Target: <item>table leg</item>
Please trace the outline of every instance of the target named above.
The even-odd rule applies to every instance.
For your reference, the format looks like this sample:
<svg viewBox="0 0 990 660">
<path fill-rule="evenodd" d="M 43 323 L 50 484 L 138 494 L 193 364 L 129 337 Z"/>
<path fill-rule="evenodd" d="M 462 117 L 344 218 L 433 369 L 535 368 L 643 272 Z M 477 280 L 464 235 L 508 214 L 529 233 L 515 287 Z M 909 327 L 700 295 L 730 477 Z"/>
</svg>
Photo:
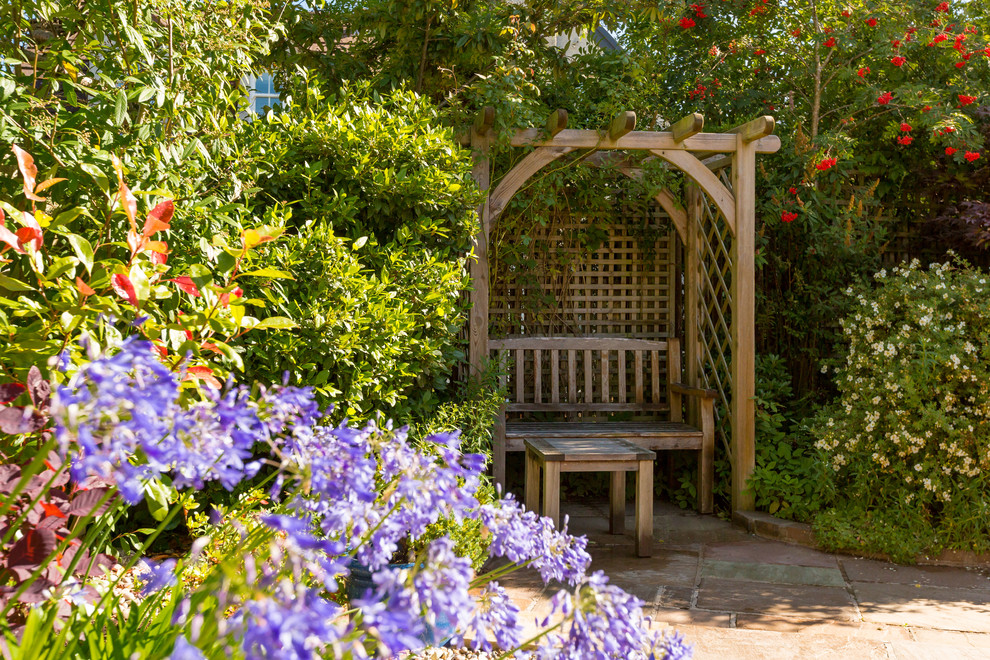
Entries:
<svg viewBox="0 0 990 660">
<path fill-rule="evenodd" d="M 560 463 L 553 461 L 546 461 L 543 466 L 544 481 L 543 486 L 544 491 L 543 496 L 543 515 L 550 518 L 553 522 L 555 527 L 559 528 L 560 524 L 559 504 L 560 492 Z"/>
<path fill-rule="evenodd" d="M 524 503 L 527 510 L 538 512 L 539 502 L 540 476 L 540 467 L 539 462 L 534 453 L 528 448 L 525 455 L 525 480 Z"/>
<path fill-rule="evenodd" d="M 653 460 L 638 461 L 638 468 L 636 478 L 636 550 L 637 556 L 648 557 L 652 555 L 653 537 Z"/>
<path fill-rule="evenodd" d="M 610 523 L 609 530 L 611 534 L 623 534 L 625 529 L 625 493 L 626 475 L 625 471 L 611 471 L 610 494 Z"/>
</svg>

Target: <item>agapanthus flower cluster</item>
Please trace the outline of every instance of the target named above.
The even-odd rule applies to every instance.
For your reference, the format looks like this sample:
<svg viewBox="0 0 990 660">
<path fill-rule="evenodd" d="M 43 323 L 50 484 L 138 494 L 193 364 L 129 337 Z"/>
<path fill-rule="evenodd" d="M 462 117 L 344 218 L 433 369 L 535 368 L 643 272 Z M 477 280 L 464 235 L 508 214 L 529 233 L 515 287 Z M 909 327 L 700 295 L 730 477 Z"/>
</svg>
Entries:
<svg viewBox="0 0 990 660">
<path fill-rule="evenodd" d="M 51 410 L 63 453 L 71 458 L 71 475 L 77 483 L 93 475 L 115 482 L 123 498 L 130 504 L 141 502 L 147 482 L 169 472 L 176 486 L 202 488 L 206 481 L 216 480 L 229 489 L 257 472 L 260 464 L 252 459 L 251 447 L 269 435 L 246 391 L 235 389 L 223 395 L 204 393 L 205 399 L 188 407 L 179 405 L 179 378 L 156 359 L 150 342 L 128 338 L 115 355 L 98 357 L 82 367 L 67 384 L 58 388 Z"/>
<path fill-rule="evenodd" d="M 490 554 L 537 570 L 546 582 L 561 581 L 575 588 L 558 596 L 559 613 L 565 620 L 554 635 L 543 640 L 541 655 L 564 658 L 647 657 L 659 644 L 642 615 L 641 603 L 608 583 L 602 574 L 586 575 L 590 562 L 585 540 L 556 529 L 551 521 L 525 509 L 509 495 L 498 503 L 481 505 L 476 495 L 485 465 L 484 456 L 461 453 L 458 432 L 427 437 L 424 450 L 407 442 L 408 428 L 370 422 L 361 427 L 321 425 L 322 415 L 309 388 L 271 387 L 252 398 L 245 389 L 235 388 L 181 404 L 178 377 L 154 359 L 149 343 L 131 339 L 112 356 L 98 355 L 55 395 L 56 433 L 77 482 L 94 475 L 115 482 L 128 503 L 139 502 L 147 481 L 168 474 L 177 487 L 198 489 L 213 479 L 230 489 L 256 474 L 263 459 L 276 469 L 270 494 L 280 494 L 284 501 L 252 531 L 239 528 L 241 553 L 232 555 L 210 585 L 211 611 L 187 611 L 203 598 L 184 597 L 176 620 L 175 658 L 191 658 L 217 644 L 237 644 L 247 658 L 386 657 L 421 648 L 444 626 L 456 642 L 513 650 L 521 641 L 520 614 L 503 589 L 485 577 L 474 578 L 470 560 L 455 555 L 453 542 L 447 536 L 434 540 L 406 566 L 388 564 L 402 541 L 419 537 L 440 518 L 483 521 L 490 539 Z M 349 610 L 330 599 L 356 563 L 372 570 L 372 587 L 352 597 Z M 176 590 L 176 562 L 150 563 L 144 591 L 153 598 Z M 203 629 L 215 631 L 212 640 L 202 635 Z M 265 447 L 265 457 L 251 454 Z"/>
</svg>

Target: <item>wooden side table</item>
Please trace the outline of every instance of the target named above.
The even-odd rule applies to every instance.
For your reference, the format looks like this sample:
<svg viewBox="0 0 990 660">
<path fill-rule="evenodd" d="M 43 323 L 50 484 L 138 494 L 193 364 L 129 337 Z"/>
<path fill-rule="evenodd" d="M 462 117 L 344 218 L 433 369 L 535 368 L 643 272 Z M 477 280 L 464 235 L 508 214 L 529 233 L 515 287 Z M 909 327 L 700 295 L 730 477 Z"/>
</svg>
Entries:
<svg viewBox="0 0 990 660">
<path fill-rule="evenodd" d="M 640 447 L 626 440 L 607 438 L 546 438 L 548 439 L 525 439 L 526 460 L 525 473 L 525 504 L 528 510 L 538 511 L 540 488 L 540 470 L 543 469 L 543 515 L 550 517 L 559 527 L 560 472 L 593 472 L 606 471 L 611 473 L 610 496 L 610 533 L 624 534 L 625 520 L 625 472 L 636 471 L 636 555 L 648 558 L 652 553 L 653 501 L 653 463 L 656 457 L 655 452 Z"/>
</svg>

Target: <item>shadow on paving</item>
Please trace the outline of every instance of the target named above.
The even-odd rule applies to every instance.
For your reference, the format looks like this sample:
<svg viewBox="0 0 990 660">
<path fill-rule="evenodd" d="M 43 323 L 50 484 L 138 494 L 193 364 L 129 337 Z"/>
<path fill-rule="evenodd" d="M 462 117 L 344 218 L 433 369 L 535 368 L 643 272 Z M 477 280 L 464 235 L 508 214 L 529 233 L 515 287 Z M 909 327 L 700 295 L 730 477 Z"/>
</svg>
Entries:
<svg viewBox="0 0 990 660">
<path fill-rule="evenodd" d="M 714 516 L 701 516 L 664 502 L 655 502 L 653 557 L 637 558 L 633 550 L 633 507 L 628 507 L 625 535 L 608 534 L 607 502 L 562 503 L 562 514 L 568 515 L 570 532 L 588 536 L 593 570 L 603 570 L 614 584 L 641 598 L 658 628 L 676 628 L 695 644 L 695 658 L 892 658 L 990 658 L 990 574 L 963 568 L 901 566 L 879 561 L 843 556 L 759 538 Z M 521 571 L 502 581 L 528 624 L 547 615 L 556 586 L 544 587 L 536 574 Z"/>
</svg>

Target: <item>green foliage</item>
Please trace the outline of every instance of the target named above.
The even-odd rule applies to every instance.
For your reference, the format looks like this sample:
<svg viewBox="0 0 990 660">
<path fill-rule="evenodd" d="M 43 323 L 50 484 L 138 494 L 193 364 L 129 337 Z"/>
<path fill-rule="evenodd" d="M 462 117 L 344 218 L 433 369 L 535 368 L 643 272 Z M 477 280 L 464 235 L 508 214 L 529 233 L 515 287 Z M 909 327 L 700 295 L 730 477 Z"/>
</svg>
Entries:
<svg viewBox="0 0 990 660">
<path fill-rule="evenodd" d="M 747 486 L 756 498 L 757 507 L 779 517 L 808 522 L 822 505 L 822 465 L 813 447 L 813 439 L 786 405 L 793 397 L 789 375 L 783 362 L 778 356 L 763 356 L 757 361 L 756 466 Z"/>
<path fill-rule="evenodd" d="M 300 330 L 254 343 L 247 337 L 246 376 L 258 380 L 279 380 L 286 371 L 294 381 L 314 385 L 325 403 L 333 402 L 344 415 L 366 415 L 372 410 L 427 410 L 438 401 L 435 392 L 446 390 L 451 366 L 464 356 L 457 337 L 466 311 L 460 294 L 467 284 L 466 267 L 478 196 L 470 177 L 469 154 L 456 145 L 450 132 L 436 125 L 436 111 L 422 98 L 404 91 L 378 97 L 363 90 L 343 90 L 338 98 L 328 99 L 312 88 L 303 106 L 289 103 L 252 124 L 245 138 L 265 159 L 257 180 L 262 200 L 287 200 L 292 214 L 285 213 L 286 240 L 272 251 L 270 266 L 293 276 L 249 291 L 266 300 L 271 313 L 296 320 Z M 281 207 L 275 202 L 265 201 L 271 214 Z"/>
<path fill-rule="evenodd" d="M 194 258 L 188 267 L 176 273 L 167 263 L 168 244 L 162 233 L 169 230 L 174 208 L 172 200 L 163 200 L 139 215 L 137 201 L 125 183 L 120 161 L 114 161 L 119 182 L 113 193 L 106 193 L 107 215 L 99 219 L 95 209 L 76 207 L 71 217 L 52 216 L 41 209 L 58 205 L 38 195 L 52 180 L 35 184 L 36 166 L 32 157 L 15 146 L 19 159 L 24 196 L 28 197 L 31 210 L 22 211 L 7 201 L 0 201 L 0 244 L 9 257 L 0 262 L 0 288 L 11 294 L 0 298 L 0 334 L 7 338 L 0 348 L 0 368 L 6 377 L 19 382 L 35 362 L 60 368 L 52 373 L 57 382 L 64 378 L 59 372 L 74 372 L 74 366 L 87 359 L 79 338 L 88 335 L 91 348 L 118 343 L 137 326 L 142 334 L 155 343 L 162 360 L 175 368 L 184 363 L 189 379 L 199 379 L 218 389 L 227 371 L 242 367 L 242 359 L 229 341 L 251 330 L 281 327 L 270 318 L 263 322 L 245 313 L 247 301 L 239 284 L 257 276 L 253 269 L 259 258 L 257 247 L 279 235 L 266 229 L 244 231 L 238 245 L 230 246 L 220 239 L 206 245 L 210 255 L 222 255 L 212 269 Z M 82 234 L 88 231 L 103 237 L 93 244 Z M 220 364 L 215 375 L 210 355 Z"/>
<path fill-rule="evenodd" d="M 990 317 L 985 302 L 989 287 L 987 275 L 959 261 L 921 270 L 916 264 L 877 273 L 878 289 L 855 295 L 856 311 L 842 322 L 849 349 L 845 360 L 836 370 L 839 399 L 820 414 L 814 434 L 826 465 L 827 486 L 835 499 L 835 510 L 819 516 L 817 523 L 824 538 L 836 546 L 877 548 L 875 536 L 860 526 L 868 522 L 898 528 L 913 539 L 898 556 L 904 558 L 922 551 L 934 554 L 945 548 L 986 552 L 989 548 L 986 511 L 990 498 L 990 444 L 990 358 Z"/>
</svg>

